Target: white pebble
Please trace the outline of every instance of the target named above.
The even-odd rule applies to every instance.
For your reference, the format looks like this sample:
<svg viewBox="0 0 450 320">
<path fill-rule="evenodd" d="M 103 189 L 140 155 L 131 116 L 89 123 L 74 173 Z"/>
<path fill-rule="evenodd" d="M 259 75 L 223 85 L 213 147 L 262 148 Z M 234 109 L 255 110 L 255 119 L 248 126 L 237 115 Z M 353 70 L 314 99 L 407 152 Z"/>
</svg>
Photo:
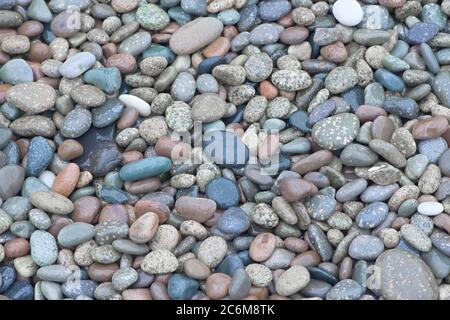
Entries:
<svg viewBox="0 0 450 320">
<path fill-rule="evenodd" d="M 39 181 L 40 180 L 47 186 L 51 189 L 55 180 L 56 177 L 54 173 L 50 171 L 47 170 L 43 172 L 42 173 L 39 177 Z"/>
<path fill-rule="evenodd" d="M 128 107 L 134 108 L 138 111 L 140 115 L 145 117 L 150 115 L 151 111 L 151 108 L 149 104 L 139 97 L 127 94 L 123 94 L 119 96 L 119 99 Z"/>
<path fill-rule="evenodd" d="M 362 21 L 363 17 L 363 11 L 359 3 L 355 0 L 338 0 L 333 6 L 332 11 L 335 18 L 342 24 L 349 27 L 354 26 L 358 24 Z"/>
<path fill-rule="evenodd" d="M 439 214 L 443 212 L 444 208 L 442 204 L 438 202 L 423 202 L 419 204 L 418 208 L 418 212 L 421 214 L 428 216 L 434 216 Z"/>
</svg>

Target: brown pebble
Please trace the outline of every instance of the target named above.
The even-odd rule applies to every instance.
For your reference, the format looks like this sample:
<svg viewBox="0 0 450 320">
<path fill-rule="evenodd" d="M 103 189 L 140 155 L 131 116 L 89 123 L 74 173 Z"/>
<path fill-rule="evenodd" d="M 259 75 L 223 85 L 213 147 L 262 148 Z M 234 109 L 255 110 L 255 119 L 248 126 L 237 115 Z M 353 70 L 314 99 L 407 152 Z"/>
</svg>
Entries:
<svg viewBox="0 0 450 320">
<path fill-rule="evenodd" d="M 450 216 L 446 214 L 439 214 L 433 218 L 433 222 L 435 226 L 444 230 L 449 234 L 450 234 Z"/>
<path fill-rule="evenodd" d="M 107 59 L 116 54 L 117 54 L 117 45 L 113 43 L 108 43 L 102 46 L 102 52 L 105 58 Z"/>
<path fill-rule="evenodd" d="M 133 194 L 144 194 L 152 192 L 158 190 L 161 186 L 161 182 L 159 177 L 152 177 L 141 180 L 132 182 L 126 182 L 124 186 L 126 191 Z"/>
<path fill-rule="evenodd" d="M 212 217 L 217 207 L 215 201 L 209 199 L 192 197 L 187 196 L 183 196 L 178 198 L 175 204 L 175 207 L 179 215 L 188 220 L 194 220 L 198 222 L 202 223 Z"/>
<path fill-rule="evenodd" d="M 422 140 L 440 137 L 443 134 L 447 131 L 448 127 L 448 121 L 445 117 L 441 116 L 435 116 L 437 117 L 432 117 L 417 121 L 413 127 L 412 132 L 414 139 Z"/>
<path fill-rule="evenodd" d="M 174 161 L 184 159 L 189 159 L 191 154 L 191 146 L 186 143 L 181 141 L 177 141 L 168 136 L 161 136 L 155 145 L 155 151 L 157 155 L 169 157 Z"/>
<path fill-rule="evenodd" d="M 46 84 L 54 88 L 54 89 L 58 89 L 60 81 L 60 79 L 59 78 L 41 77 L 43 78 L 38 78 L 40 79 L 36 82 Z"/>
<path fill-rule="evenodd" d="M 314 267 L 318 265 L 321 261 L 321 257 L 320 256 L 316 251 L 311 250 L 302 253 L 293 258 L 290 264 L 292 266 L 297 265 L 301 265 L 305 267 Z"/>
<path fill-rule="evenodd" d="M 334 63 L 340 63 L 345 62 L 348 58 L 348 54 L 347 50 L 345 46 L 342 42 L 338 41 L 331 44 L 321 47 L 320 53 L 321 55 L 324 59 Z"/>
<path fill-rule="evenodd" d="M 236 36 L 240 33 L 234 25 L 228 25 L 226 26 L 225 26 L 222 33 L 224 37 L 228 38 L 230 41 Z"/>
<path fill-rule="evenodd" d="M 193 258 L 185 261 L 183 264 L 184 273 L 189 277 L 193 279 L 199 280 L 203 280 L 207 278 L 211 273 L 208 267 L 201 261 L 195 258 Z"/>
<path fill-rule="evenodd" d="M 205 291 L 208 297 L 212 299 L 217 300 L 225 297 L 228 293 L 228 289 L 231 282 L 231 277 L 226 274 L 222 273 L 214 273 L 207 278 L 205 287 Z"/>
<path fill-rule="evenodd" d="M 392 228 L 398 230 L 400 230 L 401 227 L 406 224 L 409 224 L 409 219 L 405 217 L 398 217 L 392 222 L 391 227 Z"/>
<path fill-rule="evenodd" d="M 313 194 L 318 192 L 318 188 L 310 182 L 303 179 L 297 178 L 282 178 L 279 184 L 279 189 L 281 194 L 288 202 L 292 202 L 301 200 Z"/>
<path fill-rule="evenodd" d="M 266 300 L 268 297 L 269 291 L 267 287 L 264 287 L 264 288 L 252 286 L 250 289 L 250 293 L 249 291 L 250 296 L 254 296 L 255 297 L 259 300 Z"/>
<path fill-rule="evenodd" d="M 117 220 L 128 224 L 129 218 L 128 213 L 125 206 L 121 204 L 108 204 L 102 209 L 100 214 L 98 223 L 101 223 L 106 221 Z"/>
<path fill-rule="evenodd" d="M 127 151 L 122 153 L 122 160 L 121 164 L 124 165 L 128 163 L 143 159 L 144 157 L 142 153 L 138 151 L 134 151 Z"/>
<path fill-rule="evenodd" d="M 38 81 L 44 78 L 45 75 L 44 74 L 41 69 L 40 64 L 39 62 L 31 61 L 27 61 L 27 63 L 30 67 L 32 70 L 33 74 L 33 78 Z"/>
<path fill-rule="evenodd" d="M 74 222 L 70 219 L 66 217 L 54 215 L 52 217 L 52 226 L 47 231 L 51 234 L 52 234 L 56 239 L 58 235 L 60 230 L 65 226 L 70 224 Z"/>
<path fill-rule="evenodd" d="M 28 20 L 30 21 L 25 21 L 17 30 L 17 34 L 26 36 L 31 39 L 37 37 L 41 35 L 44 29 L 44 27 L 42 23 L 38 21 L 32 20 Z"/>
<path fill-rule="evenodd" d="M 127 289 L 122 292 L 122 296 L 123 300 L 152 300 L 152 297 L 149 289 L 147 288 L 138 288 L 136 289 Z"/>
<path fill-rule="evenodd" d="M 35 42 L 31 44 L 31 45 L 27 55 L 29 60 L 40 63 L 46 60 L 51 58 L 51 54 L 49 46 L 47 44 L 40 42 Z"/>
<path fill-rule="evenodd" d="M 129 238 L 134 242 L 139 244 L 143 244 L 148 242 L 152 239 L 155 234 L 159 224 L 159 220 L 157 214 L 152 212 L 147 212 L 136 220 L 130 227 L 129 232 Z"/>
<path fill-rule="evenodd" d="M 117 12 L 120 13 L 124 13 L 129 12 L 137 8 L 139 3 L 138 0 L 112 0 L 111 3 L 112 8 Z"/>
<path fill-rule="evenodd" d="M 385 110 L 383 108 L 375 106 L 367 105 L 361 105 L 356 109 L 355 113 L 358 117 L 361 122 L 366 122 L 375 120 L 377 117 L 382 116 L 386 116 L 387 114 Z"/>
<path fill-rule="evenodd" d="M 277 239 L 273 234 L 269 233 L 263 233 L 256 236 L 251 243 L 249 250 L 249 254 L 252 259 L 257 262 L 261 262 L 267 260 L 273 253 L 276 247 Z"/>
<path fill-rule="evenodd" d="M 371 131 L 373 139 L 381 139 L 388 142 L 391 140 L 392 135 L 395 130 L 395 126 L 393 122 L 389 117 L 385 116 L 378 116 L 373 122 L 371 129 L 373 129 Z"/>
<path fill-rule="evenodd" d="M 0 52 L 0 65 L 3 65 L 10 60 L 10 56 L 7 54 L 1 51 Z"/>
<path fill-rule="evenodd" d="M 147 212 L 153 212 L 157 214 L 159 221 L 160 224 L 164 223 L 169 217 L 171 212 L 169 208 L 163 203 L 151 200 L 140 200 L 136 202 L 135 207 L 135 213 L 137 218 L 138 218 Z"/>
<path fill-rule="evenodd" d="M 297 172 L 300 174 L 305 174 L 312 171 L 317 171 L 322 167 L 327 165 L 333 160 L 333 155 L 330 151 L 326 150 L 320 150 L 292 164 L 291 167 L 292 170 Z"/>
<path fill-rule="evenodd" d="M 68 198 L 75 189 L 79 179 L 80 170 L 77 164 L 73 163 L 69 163 L 60 171 L 56 177 L 52 187 L 52 191 L 60 194 Z"/>
<path fill-rule="evenodd" d="M 74 210 L 71 214 L 71 217 L 74 222 L 83 222 L 91 224 L 95 222 L 101 207 L 101 204 L 99 199 L 95 197 L 91 196 L 84 196 L 74 201 Z"/>
<path fill-rule="evenodd" d="M 115 264 L 106 264 L 94 263 L 88 267 L 88 274 L 91 280 L 98 282 L 107 282 L 111 281 L 113 276 L 115 272 L 119 270 L 119 265 L 114 263 Z"/>
<path fill-rule="evenodd" d="M 83 154 L 84 150 L 82 145 L 77 141 L 73 139 L 67 139 L 60 144 L 58 148 L 58 156 L 59 156 L 61 160 L 68 161 L 75 159 Z"/>
<path fill-rule="evenodd" d="M 126 107 L 122 113 L 122 114 L 117 123 L 117 127 L 120 131 L 121 130 L 132 127 L 136 122 L 139 116 L 139 113 L 136 108 Z"/>
<path fill-rule="evenodd" d="M 293 14 L 289 13 L 288 14 L 284 16 L 277 20 L 277 23 L 285 27 L 286 28 L 294 25 L 295 24 L 293 20 L 292 15 Z"/>
<path fill-rule="evenodd" d="M 259 91 L 261 95 L 265 97 L 269 101 L 274 99 L 274 98 L 278 96 L 278 90 L 270 81 L 266 80 L 263 80 L 259 85 Z"/>
<path fill-rule="evenodd" d="M 294 45 L 299 44 L 306 40 L 309 36 L 309 32 L 307 28 L 300 26 L 293 26 L 295 27 L 290 27 L 283 30 L 280 35 L 280 41 L 283 43 L 290 45 Z"/>
<path fill-rule="evenodd" d="M 13 258 L 22 257 L 30 253 L 30 245 L 28 241 L 28 240 L 21 238 L 16 238 L 18 239 L 14 239 L 7 241 L 4 245 L 5 257 L 8 258 Z"/>
<path fill-rule="evenodd" d="M 285 248 L 291 251 L 296 253 L 300 253 L 304 252 L 308 250 L 308 243 L 305 241 L 299 238 L 291 237 L 287 237 L 289 238 L 284 239 L 283 243 L 284 243 Z"/>
<path fill-rule="evenodd" d="M 206 47 L 202 52 L 203 56 L 207 58 L 215 56 L 223 56 L 230 50 L 231 44 L 230 40 L 228 38 L 224 37 L 219 37 Z"/>
<path fill-rule="evenodd" d="M 340 266 L 339 269 L 339 279 L 341 280 L 348 279 L 351 277 L 353 269 L 353 265 L 352 258 L 348 257 L 345 257 L 342 261 Z"/>
<path fill-rule="evenodd" d="M 120 71 L 121 73 L 126 74 L 134 72 L 136 68 L 137 63 L 135 58 L 131 54 L 119 53 L 109 57 L 106 62 L 106 66 L 109 67 L 117 67 Z"/>
</svg>

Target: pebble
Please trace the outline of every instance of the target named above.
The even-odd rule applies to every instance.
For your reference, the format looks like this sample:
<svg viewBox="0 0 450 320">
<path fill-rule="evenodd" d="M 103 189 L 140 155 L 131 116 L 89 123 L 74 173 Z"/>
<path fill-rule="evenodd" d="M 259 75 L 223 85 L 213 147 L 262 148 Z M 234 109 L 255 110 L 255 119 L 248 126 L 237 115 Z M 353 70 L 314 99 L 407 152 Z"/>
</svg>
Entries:
<svg viewBox="0 0 450 320">
<path fill-rule="evenodd" d="M 295 91 L 303 89 L 309 87 L 312 83 L 311 77 L 305 72 L 300 70 L 301 71 L 293 70 L 280 70 L 273 73 L 271 79 L 274 85 L 281 90 L 290 91 Z"/>
<path fill-rule="evenodd" d="M 175 32 L 170 39 L 170 48 L 174 53 L 182 55 L 185 54 L 190 54 L 206 46 L 218 37 L 221 33 L 223 29 L 223 24 L 219 19 L 211 17 L 200 17 L 184 25 Z M 193 35 L 197 35 L 194 38 Z"/>
<path fill-rule="evenodd" d="M 448 130 L 450 39 L 447 34 L 448 0 L 440 3 L 397 0 L 316 2 L 278 0 L 244 1 L 164 0 L 160 2 L 67 0 L 0 0 L 0 158 L 0 291 L 5 299 L 61 300 L 276 299 L 445 299 L 450 268 L 449 174 Z"/>
<path fill-rule="evenodd" d="M 33 82 L 33 72 L 30 66 L 26 62 L 25 60 L 21 59 L 11 59 L 3 65 L 0 69 L 0 78 L 3 82 L 8 83 L 14 85 L 22 83 Z"/>
<path fill-rule="evenodd" d="M 63 227 L 60 231 L 57 238 L 59 244 L 64 247 L 70 248 L 81 244 L 92 239 L 95 235 L 95 229 L 92 225 L 82 222 L 74 222 L 76 223 L 69 224 Z"/>
<path fill-rule="evenodd" d="M 387 299 L 398 300 L 403 299 L 432 300 L 437 298 L 438 292 L 436 281 L 433 274 L 427 265 L 419 258 L 415 255 L 402 250 L 394 249 L 385 252 L 378 258 L 375 265 L 380 268 L 380 283 L 381 287 L 380 292 Z"/>
<path fill-rule="evenodd" d="M 198 281 L 191 279 L 186 276 L 182 274 L 175 274 L 170 277 L 167 287 L 168 294 L 171 299 L 178 300 L 185 300 L 190 299 L 194 296 L 197 291 L 199 287 Z"/>
<path fill-rule="evenodd" d="M 275 288 L 277 293 L 282 296 L 288 296 L 293 294 L 304 288 L 309 283 L 310 279 L 310 275 L 308 271 L 305 267 L 298 265 L 291 267 L 282 273 L 278 279 L 275 284 Z"/>
<path fill-rule="evenodd" d="M 155 250 L 147 254 L 142 262 L 141 269 L 146 272 L 152 274 L 161 274 L 170 272 L 174 272 L 178 266 L 178 261 L 174 255 L 170 251 L 163 249 L 159 250 Z"/>
<path fill-rule="evenodd" d="M 135 161 L 124 166 L 122 168 L 120 171 L 120 178 L 124 181 L 134 181 L 139 180 L 150 177 L 157 176 L 169 170 L 172 165 L 171 160 L 165 157 L 155 156 L 146 159 Z"/>
<path fill-rule="evenodd" d="M 314 141 L 322 147 L 329 150 L 337 150 L 343 148 L 355 139 L 360 125 L 359 120 L 355 115 L 348 113 L 343 113 L 341 114 L 329 117 L 318 122 L 313 126 L 312 135 Z"/>
<path fill-rule="evenodd" d="M 47 139 L 40 137 L 34 137 L 29 144 L 26 165 L 26 176 L 39 176 L 47 167 L 51 162 L 53 158 L 53 151 Z"/>
<path fill-rule="evenodd" d="M 34 262 L 39 266 L 45 266 L 53 264 L 57 260 L 58 252 L 57 244 L 55 239 L 49 232 L 38 230 L 33 232 L 30 239 L 31 255 Z"/>
<path fill-rule="evenodd" d="M 225 178 L 217 178 L 212 180 L 207 184 L 205 192 L 207 197 L 212 200 L 216 202 L 218 208 L 225 209 L 235 206 L 238 204 L 240 196 L 240 192 L 236 184 L 229 180 Z"/>
<path fill-rule="evenodd" d="M 348 251 L 350 256 L 355 259 L 360 260 L 375 260 L 379 255 L 383 253 L 384 245 L 382 241 L 378 238 L 374 236 L 368 235 L 359 235 L 351 242 Z"/>
<path fill-rule="evenodd" d="M 363 287 L 356 281 L 352 279 L 344 279 L 339 282 L 334 286 L 331 289 L 326 295 L 326 300 L 356 300 L 360 298 L 363 293 Z"/>
<path fill-rule="evenodd" d="M 222 261 L 225 256 L 227 249 L 226 241 L 222 238 L 217 236 L 211 236 L 203 241 L 200 245 L 197 255 L 198 259 L 204 263 L 204 264 L 210 268 L 216 267 Z"/>
<path fill-rule="evenodd" d="M 71 79 L 75 78 L 79 76 L 88 70 L 93 66 L 96 61 L 95 57 L 92 53 L 88 52 L 81 52 L 76 54 L 68 59 L 60 66 L 58 70 L 61 76 Z"/>
<path fill-rule="evenodd" d="M 38 114 L 48 110 L 54 106 L 56 98 L 56 93 L 54 89 L 50 86 L 46 84 L 40 83 L 21 83 L 14 86 L 9 89 L 6 94 L 6 98 L 7 102 L 13 105 L 23 111 L 29 114 Z"/>
<path fill-rule="evenodd" d="M 353 68 L 347 67 L 337 67 L 332 70 L 327 76 L 325 80 L 325 88 L 331 92 L 329 93 L 338 94 L 344 92 L 356 85 L 358 81 L 358 76 L 356 72 Z"/>
<path fill-rule="evenodd" d="M 335 18 L 342 24 L 350 27 L 355 26 L 361 22 L 363 18 L 363 10 L 358 2 L 353 0 L 337 0 L 333 5 L 332 11 Z"/>
<path fill-rule="evenodd" d="M 88 131 L 91 126 L 92 120 L 92 115 L 88 110 L 80 108 L 76 108 L 66 115 L 63 125 L 61 129 L 61 133 L 64 137 L 69 138 L 77 138 L 81 136 Z"/>
</svg>

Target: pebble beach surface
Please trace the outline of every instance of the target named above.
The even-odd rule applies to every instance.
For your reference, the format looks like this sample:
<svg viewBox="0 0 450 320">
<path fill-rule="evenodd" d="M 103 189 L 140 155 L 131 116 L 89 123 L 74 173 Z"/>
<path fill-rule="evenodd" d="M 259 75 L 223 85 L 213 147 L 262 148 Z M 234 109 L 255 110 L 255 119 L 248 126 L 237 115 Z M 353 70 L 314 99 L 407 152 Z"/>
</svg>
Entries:
<svg viewBox="0 0 450 320">
<path fill-rule="evenodd" d="M 336 0 L 0 0 L 0 299 L 27 300 L 201 300 L 213 299 L 254 300 L 312 299 L 335 300 L 450 300 L 450 36 L 449 32 L 450 0 Z"/>
</svg>

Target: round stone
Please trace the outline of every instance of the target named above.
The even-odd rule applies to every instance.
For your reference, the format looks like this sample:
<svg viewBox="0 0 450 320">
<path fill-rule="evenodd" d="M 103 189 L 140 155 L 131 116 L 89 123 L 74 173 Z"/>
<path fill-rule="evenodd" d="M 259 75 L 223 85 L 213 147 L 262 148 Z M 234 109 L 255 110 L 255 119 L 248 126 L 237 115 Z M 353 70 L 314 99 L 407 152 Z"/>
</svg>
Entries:
<svg viewBox="0 0 450 320">
<path fill-rule="evenodd" d="M 355 26 L 361 22 L 363 18 L 363 11 L 360 4 L 355 0 L 337 0 L 333 5 L 332 11 L 335 18 L 342 24 L 350 27 Z"/>
<path fill-rule="evenodd" d="M 393 249 L 385 252 L 379 256 L 375 264 L 379 268 L 380 292 L 385 299 L 392 300 L 435 300 L 438 296 L 438 290 L 436 280 L 430 268 L 417 256 L 403 250 Z"/>
<path fill-rule="evenodd" d="M 367 206 L 359 212 L 355 219 L 356 223 L 360 228 L 365 229 L 372 229 L 376 227 L 382 223 L 386 218 L 388 214 L 389 210 L 388 206 L 382 202 L 374 202 Z"/>
<path fill-rule="evenodd" d="M 337 115 L 321 120 L 314 125 L 312 131 L 312 136 L 315 142 L 325 149 L 332 150 L 338 150 L 350 144 L 356 137 L 360 124 L 358 117 L 356 115 L 349 113 L 342 113 Z"/>
<path fill-rule="evenodd" d="M 151 274 L 161 274 L 166 273 L 173 272 L 177 269 L 178 265 L 178 260 L 170 251 L 163 249 L 160 250 L 156 250 L 151 252 L 146 255 L 142 263 L 141 268 L 144 271 Z"/>
<path fill-rule="evenodd" d="M 224 211 L 224 212 L 220 217 L 217 223 L 217 228 L 222 232 L 226 234 L 238 235 L 246 231 L 250 226 L 250 222 L 248 217 L 246 213 L 240 208 L 235 207 L 231 207 Z"/>
<path fill-rule="evenodd" d="M 284 296 L 288 296 L 293 294 L 304 288 L 309 283 L 310 279 L 310 275 L 307 269 L 303 266 L 295 265 L 283 272 L 276 282 L 275 285 L 276 292 L 280 295 Z"/>
<path fill-rule="evenodd" d="M 419 213 L 428 216 L 435 216 L 443 212 L 444 211 L 444 207 L 441 203 L 437 202 L 423 202 L 418 205 L 417 210 Z"/>
<path fill-rule="evenodd" d="M 222 209 L 226 209 L 235 206 L 239 203 L 240 197 L 240 191 L 236 184 L 232 181 L 228 179 L 221 177 L 212 180 L 207 184 L 205 192 L 207 197 L 217 203 L 217 207 Z"/>
<path fill-rule="evenodd" d="M 169 15 L 162 9 L 158 6 L 154 4 L 145 4 L 140 6 L 136 12 L 136 19 L 139 24 L 144 28 L 155 31 L 163 29 L 169 24 L 170 20 Z"/>
<path fill-rule="evenodd" d="M 382 241 L 377 237 L 370 235 L 359 235 L 351 242 L 348 250 L 350 256 L 355 259 L 360 260 L 367 260 L 369 261 L 374 260 L 382 253 L 384 249 L 384 245 Z"/>
<path fill-rule="evenodd" d="M 217 236 L 213 236 L 204 240 L 200 245 L 197 255 L 198 259 L 204 263 L 204 264 L 210 268 L 213 268 L 220 264 L 225 256 L 227 249 L 227 245 L 226 241 L 222 238 Z"/>
</svg>

